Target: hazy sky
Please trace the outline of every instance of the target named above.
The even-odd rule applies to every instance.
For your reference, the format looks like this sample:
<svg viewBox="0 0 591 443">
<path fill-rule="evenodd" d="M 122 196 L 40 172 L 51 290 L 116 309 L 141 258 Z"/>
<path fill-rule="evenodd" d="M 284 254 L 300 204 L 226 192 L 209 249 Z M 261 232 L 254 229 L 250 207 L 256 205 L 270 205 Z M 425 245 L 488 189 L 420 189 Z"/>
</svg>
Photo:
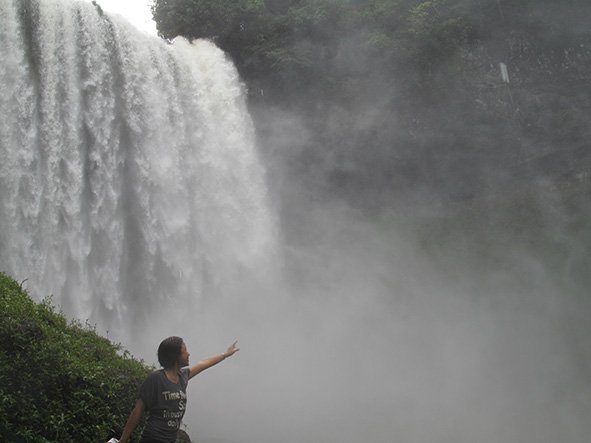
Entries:
<svg viewBox="0 0 591 443">
<path fill-rule="evenodd" d="M 119 14 L 123 16 L 135 26 L 145 32 L 156 35 L 156 27 L 151 15 L 150 8 L 151 0 L 96 0 L 99 5 L 106 11 Z M 84 0 L 90 2 L 93 0 Z"/>
</svg>

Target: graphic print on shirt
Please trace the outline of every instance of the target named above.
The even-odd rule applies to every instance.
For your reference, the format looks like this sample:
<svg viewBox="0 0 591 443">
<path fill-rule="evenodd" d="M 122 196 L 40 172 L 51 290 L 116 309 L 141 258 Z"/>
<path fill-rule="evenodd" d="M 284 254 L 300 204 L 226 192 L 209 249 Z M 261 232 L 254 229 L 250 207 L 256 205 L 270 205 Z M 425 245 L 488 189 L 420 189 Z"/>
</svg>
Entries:
<svg viewBox="0 0 591 443">
<path fill-rule="evenodd" d="M 170 410 L 163 410 L 163 418 L 167 420 L 166 424 L 169 428 L 174 429 L 179 429 L 184 412 L 186 403 L 186 393 L 182 391 L 164 391 L 160 394 L 162 394 L 163 401 L 172 402 L 177 402 L 176 407 L 170 409 L 175 409 L 179 412 L 174 412 Z"/>
</svg>

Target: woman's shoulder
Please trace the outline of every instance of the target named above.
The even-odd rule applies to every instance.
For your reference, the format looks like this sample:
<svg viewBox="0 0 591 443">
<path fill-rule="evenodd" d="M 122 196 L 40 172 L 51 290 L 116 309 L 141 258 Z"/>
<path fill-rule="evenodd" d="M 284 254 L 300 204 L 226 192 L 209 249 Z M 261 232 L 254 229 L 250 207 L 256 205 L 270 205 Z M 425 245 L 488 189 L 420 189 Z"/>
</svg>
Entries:
<svg viewBox="0 0 591 443">
<path fill-rule="evenodd" d="M 149 380 L 154 380 L 159 379 L 165 376 L 164 371 L 163 369 L 159 369 L 152 371 L 147 377 L 146 379 Z"/>
<path fill-rule="evenodd" d="M 164 374 L 163 370 L 155 370 L 150 373 L 145 379 L 141 386 L 140 391 L 144 391 L 154 389 L 155 386 L 160 386 L 163 382 L 162 378 Z"/>
</svg>

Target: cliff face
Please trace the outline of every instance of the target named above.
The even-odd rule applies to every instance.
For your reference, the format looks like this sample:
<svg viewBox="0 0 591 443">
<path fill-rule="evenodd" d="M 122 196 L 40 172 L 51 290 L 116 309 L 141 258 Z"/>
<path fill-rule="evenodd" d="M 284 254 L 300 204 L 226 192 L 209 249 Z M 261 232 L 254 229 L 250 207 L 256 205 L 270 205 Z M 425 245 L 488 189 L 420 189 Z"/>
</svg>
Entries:
<svg viewBox="0 0 591 443">
<path fill-rule="evenodd" d="M 235 61 L 249 90 L 250 106 L 272 185 L 282 201 L 285 221 L 293 218 L 307 200 L 342 201 L 369 214 L 393 212 L 401 202 L 407 202 L 415 214 L 417 206 L 458 207 L 485 224 L 492 213 L 528 222 L 517 209 L 524 200 L 541 212 L 555 201 L 563 201 L 577 217 L 585 212 L 581 196 L 588 190 L 591 171 L 590 137 L 591 89 L 587 73 L 591 71 L 591 34 L 588 25 L 591 7 L 586 1 L 415 0 L 386 1 L 368 0 L 350 2 L 314 1 L 250 2 L 243 0 L 226 15 L 223 27 L 215 27 L 216 11 L 178 18 L 172 28 L 157 10 L 175 7 L 156 1 L 155 15 L 161 34 L 170 38 L 178 34 L 213 38 Z M 505 79 L 500 66 L 507 68 Z M 202 6 L 210 2 L 192 1 Z"/>
<path fill-rule="evenodd" d="M 475 150 L 487 157 L 508 157 L 507 162 L 515 164 L 539 158 L 558 150 L 564 151 L 564 144 L 580 145 L 588 134 L 583 124 L 590 110 L 589 82 L 585 75 L 591 63 L 591 35 L 585 18 L 591 13 L 591 6 L 580 0 L 561 1 L 437 0 L 426 1 L 404 0 L 393 2 L 374 0 L 343 2 L 324 0 L 215 3 L 205 0 L 192 0 L 182 12 L 178 6 L 162 1 L 155 1 L 154 14 L 161 35 L 170 38 L 181 35 L 191 38 L 211 38 L 233 58 L 249 88 L 251 104 L 263 116 L 257 122 L 265 141 L 266 130 L 278 135 L 270 126 L 265 108 L 279 109 L 301 123 L 306 133 L 306 142 L 295 143 L 311 157 L 330 157 L 329 164 L 344 173 L 372 157 L 380 158 L 379 164 L 391 157 L 429 161 L 431 151 L 436 157 L 473 156 Z M 509 84 L 501 78 L 500 62 L 507 67 Z M 300 151 L 290 139 L 291 151 Z"/>
<path fill-rule="evenodd" d="M 506 182 L 535 185 L 540 181 L 562 182 L 566 180 L 577 186 L 590 169 L 588 120 L 591 113 L 591 88 L 586 74 L 591 68 L 591 36 L 584 23 L 591 8 L 582 2 L 520 2 L 508 4 L 495 1 L 468 2 L 464 1 L 409 2 L 392 16 L 375 12 L 371 19 L 362 5 L 337 13 L 332 8 L 333 17 L 309 26 L 308 34 L 296 27 L 288 40 L 283 32 L 275 43 L 285 56 L 274 61 L 273 68 L 263 69 L 265 58 L 277 53 L 258 47 L 255 58 L 248 50 L 238 53 L 235 44 L 225 48 L 234 57 L 249 87 L 251 103 L 264 152 L 287 168 L 284 173 L 301 178 L 317 192 L 344 197 L 356 204 L 360 202 L 380 205 L 418 187 L 458 202 L 504 194 Z"/>
</svg>

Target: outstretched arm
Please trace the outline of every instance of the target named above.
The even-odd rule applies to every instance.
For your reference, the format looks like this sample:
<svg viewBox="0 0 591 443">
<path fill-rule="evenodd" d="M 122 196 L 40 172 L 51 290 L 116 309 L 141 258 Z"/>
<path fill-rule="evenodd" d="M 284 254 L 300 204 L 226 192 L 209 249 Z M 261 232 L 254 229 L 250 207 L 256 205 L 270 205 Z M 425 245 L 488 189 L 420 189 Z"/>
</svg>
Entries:
<svg viewBox="0 0 591 443">
<path fill-rule="evenodd" d="M 224 353 L 212 356 L 204 359 L 193 365 L 189 367 L 189 379 L 193 377 L 206 369 L 219 363 L 225 359 L 231 356 L 239 350 L 236 346 L 237 342 L 235 342 L 231 345 L 230 345 Z"/>
<path fill-rule="evenodd" d="M 144 403 L 141 399 L 137 399 L 135 406 L 129 416 L 125 426 L 119 443 L 127 443 L 131 437 L 140 420 L 145 408 Z"/>
</svg>

